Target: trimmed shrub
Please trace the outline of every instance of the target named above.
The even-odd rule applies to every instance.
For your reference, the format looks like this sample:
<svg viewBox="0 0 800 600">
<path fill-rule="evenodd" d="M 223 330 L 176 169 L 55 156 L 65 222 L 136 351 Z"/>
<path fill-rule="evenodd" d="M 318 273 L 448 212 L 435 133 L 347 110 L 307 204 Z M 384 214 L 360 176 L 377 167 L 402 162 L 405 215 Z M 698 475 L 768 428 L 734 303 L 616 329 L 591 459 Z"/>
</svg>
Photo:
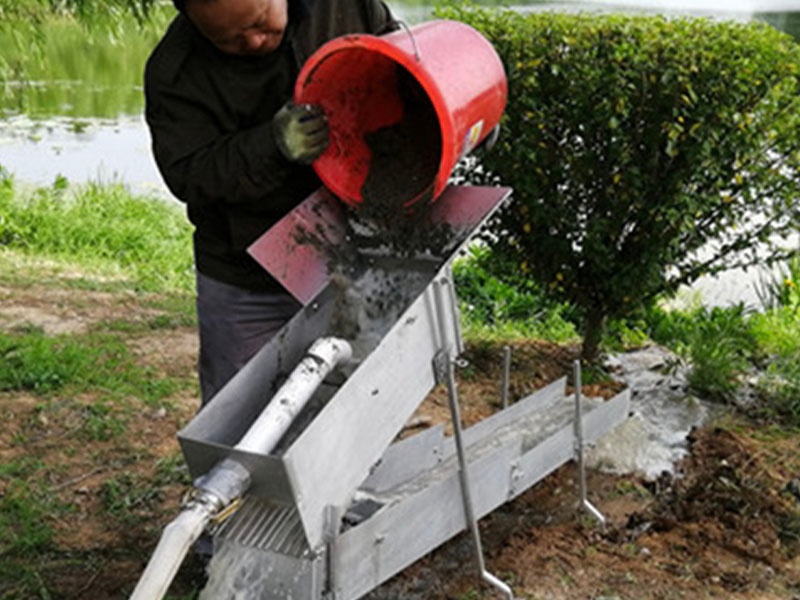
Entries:
<svg viewBox="0 0 800 600">
<path fill-rule="evenodd" d="M 487 239 L 502 266 L 511 263 L 559 298 L 579 306 L 583 313 L 584 357 L 593 359 L 606 318 L 624 316 L 647 300 L 719 270 L 783 258 L 786 254 L 772 240 L 797 228 L 800 191 L 800 45 L 765 24 L 724 22 L 702 19 L 530 13 L 526 15 L 465 5 L 440 8 L 438 16 L 463 21 L 479 29 L 494 45 L 505 64 L 509 82 L 509 100 L 498 145 L 480 158 L 482 167 L 466 175 L 472 183 L 500 183 L 513 187 L 515 200 L 499 214 Z"/>
</svg>

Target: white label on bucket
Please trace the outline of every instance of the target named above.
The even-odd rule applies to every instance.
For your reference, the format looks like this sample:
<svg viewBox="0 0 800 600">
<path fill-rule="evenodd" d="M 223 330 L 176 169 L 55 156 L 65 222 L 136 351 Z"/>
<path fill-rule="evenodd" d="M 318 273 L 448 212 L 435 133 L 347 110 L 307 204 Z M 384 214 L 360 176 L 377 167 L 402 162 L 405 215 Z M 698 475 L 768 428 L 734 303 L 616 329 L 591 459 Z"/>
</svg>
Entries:
<svg viewBox="0 0 800 600">
<path fill-rule="evenodd" d="M 462 157 L 472 150 L 477 144 L 480 139 L 484 124 L 483 120 L 480 120 L 472 125 L 465 136 L 462 152 Z"/>
</svg>

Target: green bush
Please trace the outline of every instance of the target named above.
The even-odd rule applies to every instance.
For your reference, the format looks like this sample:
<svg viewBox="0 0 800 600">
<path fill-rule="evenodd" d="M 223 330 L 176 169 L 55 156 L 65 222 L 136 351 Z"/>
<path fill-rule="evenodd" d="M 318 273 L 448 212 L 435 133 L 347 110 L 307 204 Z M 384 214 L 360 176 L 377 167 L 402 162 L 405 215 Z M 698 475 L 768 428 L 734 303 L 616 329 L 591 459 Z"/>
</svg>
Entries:
<svg viewBox="0 0 800 600">
<path fill-rule="evenodd" d="M 466 337 L 481 336 L 499 338 L 534 337 L 555 341 L 564 341 L 576 337 L 574 325 L 570 321 L 571 311 L 567 305 L 555 302 L 528 278 L 509 278 L 501 281 L 486 268 L 494 259 L 485 247 L 473 246 L 466 257 L 454 261 L 453 275 L 460 302 Z"/>
<path fill-rule="evenodd" d="M 487 10 L 465 5 L 439 9 L 438 16 L 461 20 L 477 28 L 492 42 L 505 64 L 510 89 L 500 142 L 481 158 L 482 167 L 468 175 L 473 183 L 500 182 L 513 188 L 515 200 L 499 214 L 487 243 L 552 293 L 583 309 L 584 357 L 594 357 L 605 319 L 625 315 L 642 302 L 723 268 L 760 262 L 753 246 L 796 228 L 800 190 L 800 45 L 765 24 L 724 22 L 701 19 L 532 13 L 524 15 L 508 10 Z M 777 260 L 787 254 L 775 248 L 770 257 Z M 696 253 L 711 240 L 718 242 L 704 253 Z"/>
</svg>

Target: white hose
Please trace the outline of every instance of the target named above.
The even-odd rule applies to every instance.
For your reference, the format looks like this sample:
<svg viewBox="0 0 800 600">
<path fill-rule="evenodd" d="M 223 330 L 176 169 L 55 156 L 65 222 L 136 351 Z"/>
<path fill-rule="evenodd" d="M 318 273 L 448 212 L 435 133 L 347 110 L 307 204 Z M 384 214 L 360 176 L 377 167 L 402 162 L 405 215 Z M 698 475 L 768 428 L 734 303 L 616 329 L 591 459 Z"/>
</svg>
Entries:
<svg viewBox="0 0 800 600">
<path fill-rule="evenodd" d="M 129 600 L 160 600 L 166 593 L 174 577 L 191 545 L 198 539 L 211 517 L 211 507 L 201 504 L 188 506 L 177 518 L 165 527 L 158 544 L 147 566 Z"/>
</svg>

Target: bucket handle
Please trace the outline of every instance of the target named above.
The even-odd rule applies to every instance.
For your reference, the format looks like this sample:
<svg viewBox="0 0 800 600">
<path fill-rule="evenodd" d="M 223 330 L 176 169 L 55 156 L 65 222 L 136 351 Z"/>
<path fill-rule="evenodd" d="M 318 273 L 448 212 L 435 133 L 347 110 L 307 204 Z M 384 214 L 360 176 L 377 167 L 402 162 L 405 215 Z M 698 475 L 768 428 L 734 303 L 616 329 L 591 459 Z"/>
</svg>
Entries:
<svg viewBox="0 0 800 600">
<path fill-rule="evenodd" d="M 398 26 L 402 27 L 407 33 L 411 40 L 414 52 L 415 57 L 417 62 L 421 62 L 421 56 L 414 36 L 411 30 L 407 24 L 403 21 L 399 20 L 394 20 L 393 23 Z"/>
</svg>

